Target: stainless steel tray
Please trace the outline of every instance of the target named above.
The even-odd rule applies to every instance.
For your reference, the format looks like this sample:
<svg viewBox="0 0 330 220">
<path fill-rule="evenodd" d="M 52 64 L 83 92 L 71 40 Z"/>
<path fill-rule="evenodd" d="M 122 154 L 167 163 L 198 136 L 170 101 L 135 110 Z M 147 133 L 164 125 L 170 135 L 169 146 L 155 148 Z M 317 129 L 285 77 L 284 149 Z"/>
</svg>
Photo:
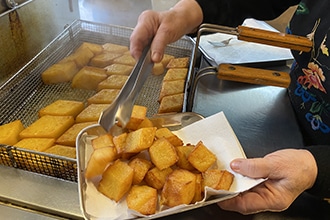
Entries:
<svg viewBox="0 0 330 220">
<path fill-rule="evenodd" d="M 63 32 L 59 35 L 19 71 L 0 87 L 0 125 L 8 123 L 15 120 L 20 119 L 26 128 L 38 118 L 37 113 L 39 109 L 59 99 L 75 100 L 84 102 L 96 92 L 92 91 L 80 89 L 72 89 L 69 83 L 64 83 L 53 85 L 45 85 L 42 81 L 40 74 L 50 66 L 70 54 L 84 42 L 99 43 L 97 44 L 111 43 L 129 46 L 129 38 L 133 29 L 125 27 L 102 24 L 80 20 L 76 20 L 65 28 Z M 77 182 L 76 160 L 17 148 L 13 146 L 8 146 L 0 145 L 0 165 L 9 166 Z M 144 86 L 140 92 L 135 104 L 147 106 L 148 110 L 147 115 L 149 117 L 157 113 L 159 105 L 158 101 L 158 97 L 161 87 L 163 76 L 150 75 Z M 165 53 L 179 57 L 190 57 L 194 45 L 190 38 L 183 38 L 178 41 L 169 45 L 166 49 Z M 30 161 L 32 164 L 21 161 Z M 71 167 L 67 169 L 61 169 L 64 167 Z"/>
<path fill-rule="evenodd" d="M 84 174 L 91 154 L 93 150 L 91 144 L 91 140 L 96 137 L 105 133 L 104 129 L 97 124 L 95 124 L 85 128 L 81 131 L 76 140 L 76 144 L 79 149 L 77 153 L 78 167 L 78 174 L 79 182 L 78 180 L 79 195 L 80 207 L 83 214 L 84 218 L 89 220 L 96 219 L 103 219 L 98 216 L 94 216 L 88 212 L 87 196 L 87 181 Z M 166 127 L 173 131 L 178 130 L 191 124 L 195 122 L 203 119 L 203 116 L 192 112 L 185 112 L 181 113 L 172 113 L 160 115 L 150 119 L 152 120 L 158 117 L 162 118 L 163 124 L 156 126 L 162 127 Z"/>
</svg>

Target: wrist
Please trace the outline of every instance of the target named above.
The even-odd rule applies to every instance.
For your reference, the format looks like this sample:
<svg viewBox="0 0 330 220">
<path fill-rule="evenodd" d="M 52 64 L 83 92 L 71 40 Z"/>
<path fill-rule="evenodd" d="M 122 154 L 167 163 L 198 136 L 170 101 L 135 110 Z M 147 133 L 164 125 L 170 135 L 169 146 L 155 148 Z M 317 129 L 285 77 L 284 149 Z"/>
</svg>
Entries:
<svg viewBox="0 0 330 220">
<path fill-rule="evenodd" d="M 194 0 L 180 0 L 170 11 L 174 12 L 183 19 L 184 22 L 180 28 L 183 28 L 185 33 L 183 34 L 189 34 L 197 31 L 198 27 L 202 23 L 203 19 L 203 13 L 201 8 L 198 3 Z"/>
<path fill-rule="evenodd" d="M 308 174 L 309 174 L 311 178 L 310 177 L 310 182 L 307 186 L 307 189 L 310 189 L 314 184 L 316 180 L 318 172 L 318 169 L 316 161 L 313 155 L 310 151 L 306 150 L 301 150 L 304 151 L 306 159 L 305 161 L 308 162 L 309 166 L 308 167 Z"/>
</svg>

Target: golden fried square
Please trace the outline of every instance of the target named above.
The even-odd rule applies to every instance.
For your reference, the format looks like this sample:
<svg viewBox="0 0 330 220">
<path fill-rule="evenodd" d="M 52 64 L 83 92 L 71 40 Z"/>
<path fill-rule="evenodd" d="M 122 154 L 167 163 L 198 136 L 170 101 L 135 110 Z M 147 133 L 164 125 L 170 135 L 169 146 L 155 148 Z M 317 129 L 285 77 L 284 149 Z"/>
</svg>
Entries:
<svg viewBox="0 0 330 220">
<path fill-rule="evenodd" d="M 188 157 L 188 160 L 198 171 L 203 172 L 204 172 L 209 168 L 215 163 L 217 159 L 215 155 L 204 145 L 202 141 L 199 141 Z"/>
<path fill-rule="evenodd" d="M 101 114 L 109 105 L 107 104 L 91 104 L 85 108 L 81 113 L 77 115 L 76 119 L 76 123 L 87 122 L 91 122 L 98 121 Z"/>
<path fill-rule="evenodd" d="M 184 99 L 184 94 L 182 93 L 179 94 L 171 95 L 163 97 L 160 103 L 159 110 L 158 108 L 158 113 L 164 113 L 177 112 L 181 112 L 182 110 Z"/>
<path fill-rule="evenodd" d="M 45 115 L 62 116 L 73 116 L 74 118 L 85 108 L 84 103 L 80 101 L 68 100 L 63 100 L 59 99 L 61 100 L 57 100 L 46 106 L 40 109 L 38 112 L 39 117 L 41 117 Z"/>
<path fill-rule="evenodd" d="M 103 89 L 119 89 L 119 90 L 123 87 L 126 82 L 128 78 L 128 76 L 126 75 L 111 75 L 106 78 L 106 79 L 102 81 L 98 84 L 97 89 L 99 91 Z"/>
<path fill-rule="evenodd" d="M 96 67 L 88 66 L 84 66 L 74 77 L 72 80 L 71 86 L 74 88 L 84 89 L 91 90 L 96 90 L 99 83 L 107 78 L 108 76 L 106 73 L 105 69 Z"/>
<path fill-rule="evenodd" d="M 20 132 L 19 136 L 21 139 L 26 138 L 55 138 L 55 139 L 62 135 L 62 134 L 74 124 L 74 118 L 71 116 L 56 116 L 46 115 L 38 119 L 33 123 L 22 131 Z"/>
<path fill-rule="evenodd" d="M 109 198 L 117 202 L 130 190 L 132 184 L 134 173 L 133 169 L 126 163 L 122 161 L 118 160 L 117 159 L 114 163 L 109 166 L 108 167 L 105 171 L 102 176 L 102 179 L 99 184 L 98 189 L 98 190 Z"/>
<path fill-rule="evenodd" d="M 175 147 L 165 138 L 162 138 L 158 139 L 150 146 L 149 151 L 149 155 L 151 160 L 156 167 L 161 170 L 165 169 L 175 164 L 178 160 L 178 156 Z"/>
<path fill-rule="evenodd" d="M 103 89 L 101 90 L 91 97 L 87 99 L 87 103 L 90 105 L 91 104 L 111 104 L 117 97 L 120 92 L 120 90 L 118 89 Z"/>
<path fill-rule="evenodd" d="M 189 59 L 191 58 L 187 57 L 180 57 L 182 58 L 177 58 L 171 59 L 167 66 L 165 67 L 169 69 L 172 68 L 187 68 L 189 65 Z"/>
</svg>

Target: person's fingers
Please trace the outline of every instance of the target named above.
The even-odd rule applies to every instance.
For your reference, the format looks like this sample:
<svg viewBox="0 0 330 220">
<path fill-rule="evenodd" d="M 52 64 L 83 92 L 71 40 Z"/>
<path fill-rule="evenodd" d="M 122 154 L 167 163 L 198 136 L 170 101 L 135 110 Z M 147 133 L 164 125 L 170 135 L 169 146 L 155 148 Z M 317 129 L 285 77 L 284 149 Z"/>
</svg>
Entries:
<svg viewBox="0 0 330 220">
<path fill-rule="evenodd" d="M 274 193 L 277 194 L 275 189 L 271 189 L 273 188 L 271 184 L 263 183 L 261 185 L 251 190 L 244 192 L 233 198 L 228 200 L 223 201 L 218 203 L 219 207 L 225 210 L 240 212 L 242 214 L 250 214 L 257 213 L 263 211 L 281 211 L 286 209 L 289 205 L 291 200 L 288 201 L 289 198 L 285 195 L 281 196 L 281 200 L 278 196 L 274 196 Z"/>
<path fill-rule="evenodd" d="M 170 41 L 169 40 L 169 34 L 172 34 L 170 33 L 166 34 L 166 31 L 163 30 L 165 29 L 161 26 L 158 30 L 152 42 L 151 47 L 151 57 L 152 61 L 156 63 L 161 61 L 161 60 L 163 57 L 165 51 L 166 45 L 167 45 L 172 42 Z"/>
<path fill-rule="evenodd" d="M 144 11 L 140 16 L 139 15 L 138 22 L 132 33 L 130 37 L 130 50 L 131 54 L 135 59 L 139 59 L 145 46 L 150 42 L 156 31 L 154 30 L 159 27 L 158 26 L 157 16 L 156 12 L 152 11 L 148 10 L 150 11 Z"/>
<path fill-rule="evenodd" d="M 260 195 L 256 193 L 250 192 L 244 194 L 240 195 L 239 195 L 231 199 L 226 200 L 218 203 L 219 207 L 225 210 L 238 212 L 242 214 L 249 214 L 256 213 L 259 211 L 263 210 L 269 207 L 265 207 L 266 204 L 265 204 L 264 200 L 260 199 Z M 252 203 L 248 203 L 248 201 L 255 201 Z"/>
<path fill-rule="evenodd" d="M 236 159 L 232 161 L 230 165 L 233 171 L 252 178 L 266 178 L 270 175 L 271 167 L 269 167 L 269 163 L 263 158 L 256 158 L 254 159 Z"/>
</svg>

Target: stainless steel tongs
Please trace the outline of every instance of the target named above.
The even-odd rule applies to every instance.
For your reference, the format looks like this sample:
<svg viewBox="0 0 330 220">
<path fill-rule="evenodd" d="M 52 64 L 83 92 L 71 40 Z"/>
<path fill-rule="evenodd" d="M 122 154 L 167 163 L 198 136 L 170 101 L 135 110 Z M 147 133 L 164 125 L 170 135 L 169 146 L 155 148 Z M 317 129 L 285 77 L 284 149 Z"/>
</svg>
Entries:
<svg viewBox="0 0 330 220">
<path fill-rule="evenodd" d="M 140 58 L 136 64 L 133 70 L 118 96 L 114 102 L 106 109 L 100 114 L 99 123 L 108 133 L 116 122 L 119 122 L 122 127 L 125 127 L 129 121 L 134 104 L 139 92 L 142 88 L 144 83 L 147 79 L 148 76 L 151 72 L 153 65 L 150 55 L 150 44 L 144 49 Z"/>
</svg>

